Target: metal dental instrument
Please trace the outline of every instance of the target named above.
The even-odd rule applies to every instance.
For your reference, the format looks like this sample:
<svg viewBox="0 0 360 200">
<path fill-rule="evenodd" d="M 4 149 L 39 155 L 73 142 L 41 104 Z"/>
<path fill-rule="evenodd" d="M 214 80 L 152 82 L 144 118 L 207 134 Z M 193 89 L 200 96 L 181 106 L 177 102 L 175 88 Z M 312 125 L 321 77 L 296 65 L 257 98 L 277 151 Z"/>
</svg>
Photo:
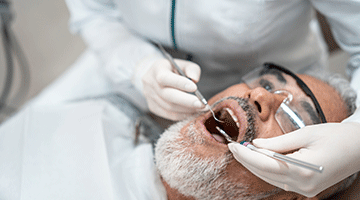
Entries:
<svg viewBox="0 0 360 200">
<path fill-rule="evenodd" d="M 178 72 L 181 75 L 187 78 L 192 81 L 189 77 L 187 77 L 183 71 L 181 69 L 175 62 L 171 55 L 168 53 L 166 51 L 162 46 L 161 44 L 157 43 L 156 43 L 160 50 L 164 56 Z M 193 93 L 198 97 L 198 98 L 206 107 L 206 108 L 210 110 L 215 120 L 222 123 L 224 122 L 216 118 L 214 111 L 211 108 L 207 101 L 203 96 L 198 89 Z"/>
<path fill-rule="evenodd" d="M 316 165 L 295 159 L 266 149 L 261 149 L 254 146 L 248 142 L 243 141 L 239 143 L 242 145 L 243 145 L 248 148 L 257 152 L 276 159 L 292 164 L 305 168 L 321 173 L 322 172 L 324 168 L 321 166 Z M 223 135 L 228 142 L 233 143 L 238 143 L 234 141 L 233 141 L 229 135 L 223 130 L 220 128 L 216 126 L 217 130 Z"/>
<path fill-rule="evenodd" d="M 233 143 L 237 143 L 233 140 L 232 139 L 224 130 L 223 130 L 217 126 L 216 127 L 216 128 L 225 138 L 228 142 Z"/>
</svg>

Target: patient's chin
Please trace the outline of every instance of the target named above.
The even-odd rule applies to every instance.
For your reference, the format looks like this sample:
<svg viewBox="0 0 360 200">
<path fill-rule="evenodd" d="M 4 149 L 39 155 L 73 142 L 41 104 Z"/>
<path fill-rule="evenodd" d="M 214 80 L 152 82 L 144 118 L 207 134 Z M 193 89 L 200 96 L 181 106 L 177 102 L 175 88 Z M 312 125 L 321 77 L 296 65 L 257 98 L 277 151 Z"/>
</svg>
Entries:
<svg viewBox="0 0 360 200">
<path fill-rule="evenodd" d="M 196 154 L 196 151 L 193 151 L 192 147 L 197 143 L 201 143 L 201 137 L 198 139 L 192 135 L 192 137 L 186 137 L 187 134 L 194 134 L 194 127 L 191 123 L 193 119 L 190 119 L 173 125 L 167 130 L 166 130 L 158 141 L 156 146 L 155 153 L 156 166 L 164 182 L 166 182 L 170 188 L 175 190 L 167 190 L 168 193 L 172 191 L 177 191 L 186 197 L 193 197 L 197 199 L 211 200 L 226 199 L 260 199 L 265 196 L 254 194 L 250 194 L 247 190 L 248 186 L 245 182 L 232 182 L 227 167 L 230 161 L 233 160 L 231 154 L 228 152 L 222 154 L 216 157 L 202 157 Z M 183 133 L 179 133 L 181 129 L 183 129 Z"/>
</svg>

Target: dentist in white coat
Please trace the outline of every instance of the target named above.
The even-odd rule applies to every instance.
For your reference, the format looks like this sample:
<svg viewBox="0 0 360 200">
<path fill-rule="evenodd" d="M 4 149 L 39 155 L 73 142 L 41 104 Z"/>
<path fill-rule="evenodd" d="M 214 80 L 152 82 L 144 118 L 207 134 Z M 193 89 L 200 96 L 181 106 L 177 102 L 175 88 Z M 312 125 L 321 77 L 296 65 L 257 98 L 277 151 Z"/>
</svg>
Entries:
<svg viewBox="0 0 360 200">
<path fill-rule="evenodd" d="M 102 73 L 110 80 L 120 93 L 126 88 L 137 98 L 144 98 L 150 111 L 159 116 L 172 120 L 181 120 L 205 107 L 197 97 L 189 93 L 199 89 L 207 98 L 232 84 L 239 82 L 242 75 L 265 62 L 271 62 L 284 66 L 296 72 L 303 73 L 310 71 L 321 73 L 327 71 L 328 51 L 315 16 L 315 9 L 323 14 L 329 23 L 335 39 L 341 48 L 351 55 L 347 67 L 347 72 L 356 91 L 360 93 L 360 0 L 241 0 L 235 1 L 213 0 L 92 0 L 66 0 L 71 14 L 70 27 L 72 32 L 80 34 L 90 49 L 96 52 L 103 65 Z M 228 146 L 237 160 L 262 179 L 278 187 L 308 196 L 313 196 L 335 183 L 360 170 L 360 124 L 360 109 L 352 116 L 340 124 L 324 124 L 305 128 L 280 137 L 269 139 L 257 139 L 253 141 L 254 145 L 280 152 L 299 149 L 300 154 L 294 155 L 308 158 L 307 161 L 316 160 L 324 165 L 324 174 L 317 174 L 289 165 L 287 169 L 280 169 L 278 162 L 270 162 L 270 158 L 252 159 L 257 154 L 239 145 Z M 159 42 L 175 55 L 179 65 L 193 81 L 176 74 L 169 63 L 151 41 Z M 328 151 L 316 151 L 323 148 Z M 329 152 L 330 156 L 320 152 Z"/>
</svg>

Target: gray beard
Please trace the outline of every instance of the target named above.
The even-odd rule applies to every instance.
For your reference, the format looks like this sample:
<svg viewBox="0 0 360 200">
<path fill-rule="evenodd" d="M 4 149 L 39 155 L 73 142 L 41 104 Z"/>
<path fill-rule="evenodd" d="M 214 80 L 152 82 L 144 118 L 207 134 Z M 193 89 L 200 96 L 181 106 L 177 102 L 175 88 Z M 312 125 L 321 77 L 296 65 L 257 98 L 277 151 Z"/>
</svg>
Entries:
<svg viewBox="0 0 360 200">
<path fill-rule="evenodd" d="M 174 124 L 166 130 L 156 144 L 155 153 L 155 160 L 157 168 L 160 174 L 170 187 L 176 189 L 183 195 L 194 197 L 197 199 L 211 200 L 238 199 L 240 198 L 246 200 L 261 199 L 271 194 L 250 195 L 247 191 L 247 185 L 241 183 L 234 183 L 228 180 L 229 174 L 225 173 L 225 169 L 230 160 L 233 159 L 231 153 L 226 153 L 222 156 L 209 158 L 200 158 L 193 152 L 192 147 L 194 144 L 201 145 L 204 139 L 197 133 L 191 124 L 186 132 L 190 137 L 185 138 L 179 131 L 187 124 L 194 119 L 194 118 Z M 241 171 L 236 173 L 242 173 Z"/>
</svg>

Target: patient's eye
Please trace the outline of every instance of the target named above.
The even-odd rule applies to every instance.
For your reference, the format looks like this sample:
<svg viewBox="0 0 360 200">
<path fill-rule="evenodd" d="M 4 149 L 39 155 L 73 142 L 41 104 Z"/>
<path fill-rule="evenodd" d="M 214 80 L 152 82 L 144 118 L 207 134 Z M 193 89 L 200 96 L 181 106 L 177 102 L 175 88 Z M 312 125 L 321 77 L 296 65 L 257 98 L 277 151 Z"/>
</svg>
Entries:
<svg viewBox="0 0 360 200">
<path fill-rule="evenodd" d="M 261 79 L 259 82 L 260 86 L 264 88 L 265 89 L 270 92 L 274 89 L 274 85 L 269 81 L 265 79 Z"/>
</svg>

